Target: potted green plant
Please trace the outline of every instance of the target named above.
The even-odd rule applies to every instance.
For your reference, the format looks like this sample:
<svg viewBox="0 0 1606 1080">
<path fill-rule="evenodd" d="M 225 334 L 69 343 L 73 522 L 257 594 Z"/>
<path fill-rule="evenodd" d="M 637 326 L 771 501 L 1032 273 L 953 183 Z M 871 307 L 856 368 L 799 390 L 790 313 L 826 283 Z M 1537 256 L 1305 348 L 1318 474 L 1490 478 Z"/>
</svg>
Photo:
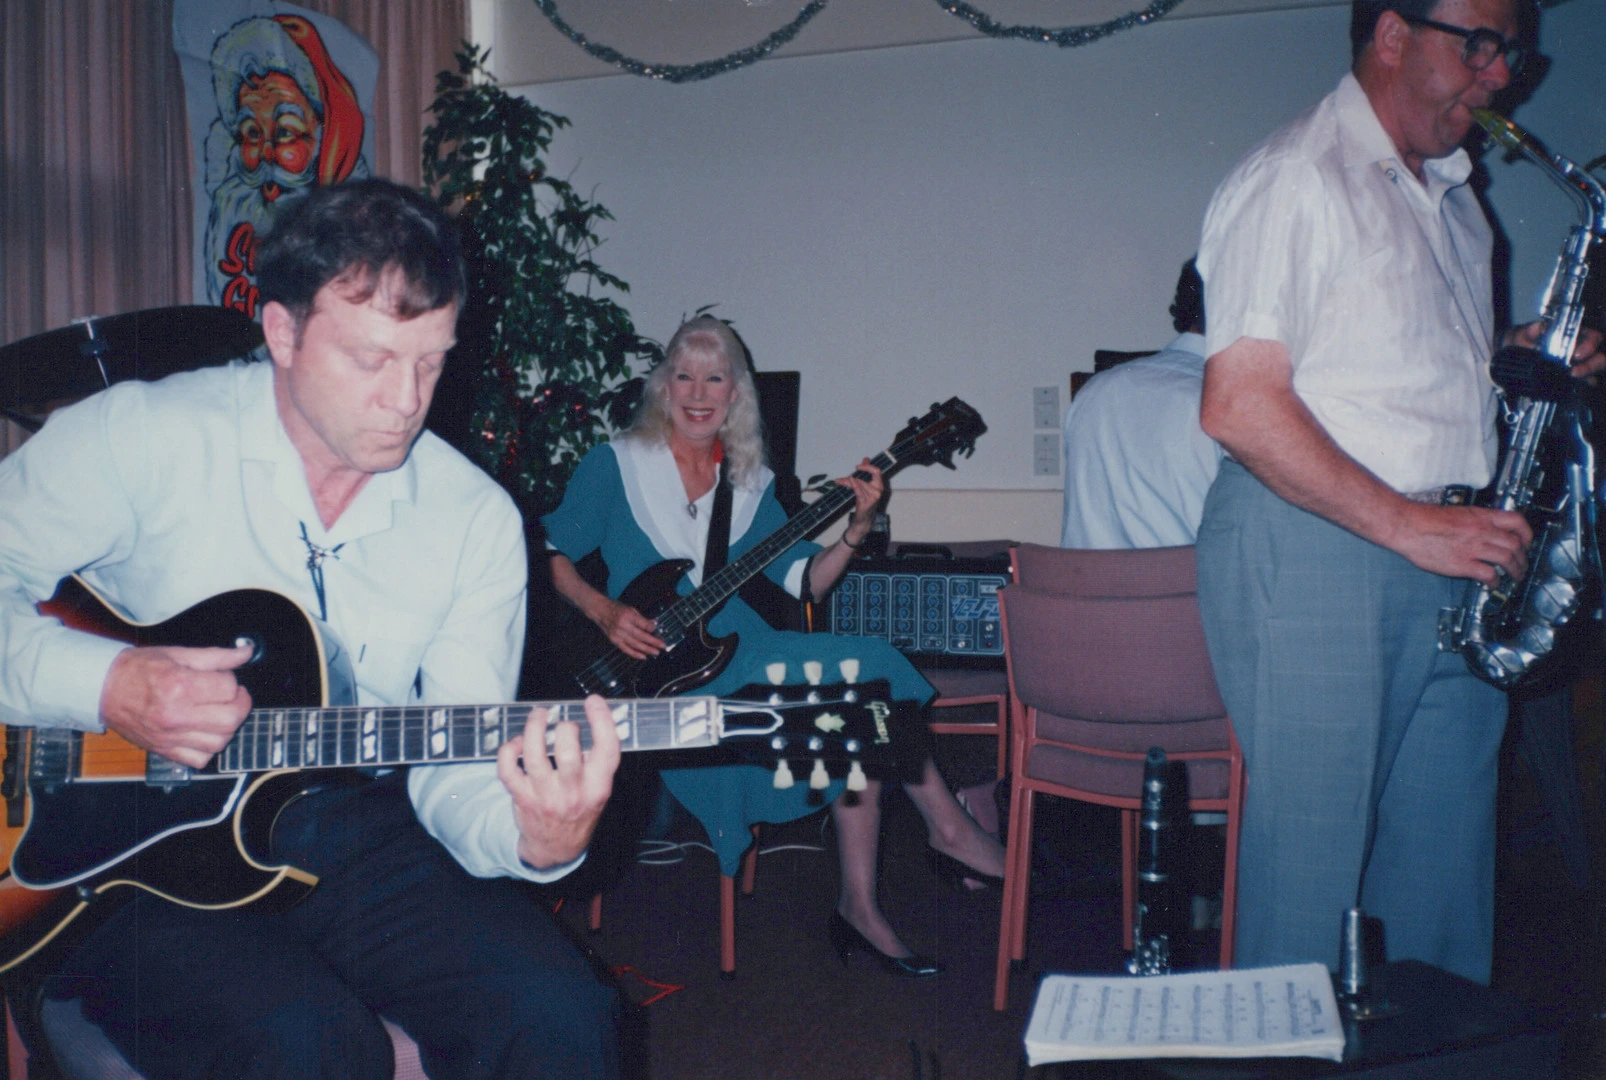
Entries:
<svg viewBox="0 0 1606 1080">
<path fill-rule="evenodd" d="M 570 122 L 500 88 L 485 66 L 487 53 L 468 43 L 456 56 L 459 70 L 440 72 L 423 143 L 423 175 L 426 184 L 460 222 L 469 270 L 469 296 L 458 325 L 458 341 L 433 425 L 507 488 L 531 522 L 556 506 L 581 456 L 625 422 L 641 392 L 633 360 L 660 356 L 658 345 L 637 335 L 629 313 L 608 294 L 628 292 L 628 285 L 596 263 L 597 225 L 613 218 L 604 206 L 581 196 L 568 180 L 550 174 L 544 160 L 554 132 Z"/>
</svg>

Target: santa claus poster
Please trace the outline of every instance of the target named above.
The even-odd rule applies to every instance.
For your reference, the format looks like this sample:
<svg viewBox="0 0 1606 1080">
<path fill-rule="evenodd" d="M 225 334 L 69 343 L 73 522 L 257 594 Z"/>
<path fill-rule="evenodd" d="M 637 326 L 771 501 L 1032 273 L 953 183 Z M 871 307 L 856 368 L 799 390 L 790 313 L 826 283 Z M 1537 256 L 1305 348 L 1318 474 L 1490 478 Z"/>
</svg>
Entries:
<svg viewBox="0 0 1606 1080">
<path fill-rule="evenodd" d="M 276 209 L 313 187 L 368 175 L 372 151 L 371 110 L 379 59 L 364 39 L 334 19 L 272 0 L 174 0 L 173 31 L 183 74 L 196 171 L 194 218 L 194 302 L 234 308 L 256 317 L 257 293 L 254 274 L 256 249 Z"/>
</svg>

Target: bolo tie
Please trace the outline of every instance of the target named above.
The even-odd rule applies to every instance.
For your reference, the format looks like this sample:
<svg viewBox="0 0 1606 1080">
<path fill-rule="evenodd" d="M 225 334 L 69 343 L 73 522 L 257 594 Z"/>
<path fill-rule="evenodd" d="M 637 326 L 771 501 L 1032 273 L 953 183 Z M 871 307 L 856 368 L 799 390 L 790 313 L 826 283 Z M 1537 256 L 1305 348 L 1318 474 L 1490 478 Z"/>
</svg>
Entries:
<svg viewBox="0 0 1606 1080">
<path fill-rule="evenodd" d="M 323 563 L 329 559 L 338 559 L 338 554 L 344 546 L 344 542 L 331 548 L 326 548 L 313 543 L 310 539 L 304 522 L 300 522 L 300 537 L 308 552 L 306 563 L 319 607 L 319 619 L 328 622 Z"/>
</svg>

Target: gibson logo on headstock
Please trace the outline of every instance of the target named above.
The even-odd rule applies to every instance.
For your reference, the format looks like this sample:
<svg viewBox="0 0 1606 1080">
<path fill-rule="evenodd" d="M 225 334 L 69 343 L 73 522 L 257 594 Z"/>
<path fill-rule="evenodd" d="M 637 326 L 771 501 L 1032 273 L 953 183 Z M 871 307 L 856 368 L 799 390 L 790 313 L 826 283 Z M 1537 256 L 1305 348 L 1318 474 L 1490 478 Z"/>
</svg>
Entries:
<svg viewBox="0 0 1606 1080">
<path fill-rule="evenodd" d="M 890 739 L 887 723 L 891 710 L 885 702 L 873 700 L 867 703 L 877 732 L 874 742 L 879 745 L 889 743 Z"/>
</svg>

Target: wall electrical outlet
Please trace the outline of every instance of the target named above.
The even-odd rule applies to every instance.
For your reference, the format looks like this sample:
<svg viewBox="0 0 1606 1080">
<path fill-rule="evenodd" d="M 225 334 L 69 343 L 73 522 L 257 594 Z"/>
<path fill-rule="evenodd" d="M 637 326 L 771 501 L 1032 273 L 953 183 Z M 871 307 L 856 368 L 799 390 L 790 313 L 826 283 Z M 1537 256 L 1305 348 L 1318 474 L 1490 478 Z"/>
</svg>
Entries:
<svg viewBox="0 0 1606 1080">
<path fill-rule="evenodd" d="M 1060 442 L 1060 433 L 1035 434 L 1033 438 L 1033 476 L 1055 476 L 1060 474 L 1061 457 Z"/>
<path fill-rule="evenodd" d="M 1058 386 L 1034 387 L 1033 395 L 1034 428 L 1039 429 L 1059 429 L 1061 422 L 1061 416 L 1059 390 Z"/>
</svg>

